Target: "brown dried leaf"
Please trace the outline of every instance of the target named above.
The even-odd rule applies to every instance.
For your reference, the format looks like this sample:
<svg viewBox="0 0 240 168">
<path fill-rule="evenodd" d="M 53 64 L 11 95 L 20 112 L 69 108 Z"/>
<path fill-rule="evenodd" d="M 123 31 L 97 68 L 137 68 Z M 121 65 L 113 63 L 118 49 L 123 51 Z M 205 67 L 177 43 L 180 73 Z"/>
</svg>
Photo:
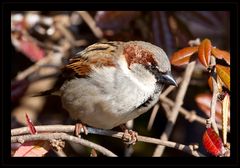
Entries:
<svg viewBox="0 0 240 168">
<path fill-rule="evenodd" d="M 208 39 L 204 39 L 199 46 L 198 51 L 198 56 L 199 60 L 202 64 L 203 65 L 206 67 L 208 67 L 209 63 L 210 63 L 211 49 L 212 48 L 211 41 Z"/>
<path fill-rule="evenodd" d="M 171 64 L 174 65 L 179 66 L 184 65 L 190 62 L 191 56 L 195 53 L 197 52 L 198 48 L 199 47 L 188 47 L 184 48 L 174 53 L 170 59 Z"/>
<path fill-rule="evenodd" d="M 216 67 L 217 74 L 225 85 L 229 90 L 230 92 L 230 67 L 228 67 L 220 65 L 217 64 Z"/>
<path fill-rule="evenodd" d="M 228 64 L 229 66 L 230 64 L 230 53 L 226 51 L 218 49 L 219 48 L 212 48 L 212 53 L 216 58 L 220 59 L 224 59 Z"/>
</svg>

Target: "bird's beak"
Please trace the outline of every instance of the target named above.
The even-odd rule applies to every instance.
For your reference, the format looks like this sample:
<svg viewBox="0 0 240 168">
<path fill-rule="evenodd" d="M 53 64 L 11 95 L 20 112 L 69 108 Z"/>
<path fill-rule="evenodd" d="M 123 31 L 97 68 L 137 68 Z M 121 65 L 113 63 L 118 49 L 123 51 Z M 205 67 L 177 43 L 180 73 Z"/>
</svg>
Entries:
<svg viewBox="0 0 240 168">
<path fill-rule="evenodd" d="M 163 82 L 168 85 L 171 85 L 178 86 L 177 82 L 175 80 L 170 72 L 168 72 L 164 74 L 163 73 L 161 77 Z"/>
</svg>

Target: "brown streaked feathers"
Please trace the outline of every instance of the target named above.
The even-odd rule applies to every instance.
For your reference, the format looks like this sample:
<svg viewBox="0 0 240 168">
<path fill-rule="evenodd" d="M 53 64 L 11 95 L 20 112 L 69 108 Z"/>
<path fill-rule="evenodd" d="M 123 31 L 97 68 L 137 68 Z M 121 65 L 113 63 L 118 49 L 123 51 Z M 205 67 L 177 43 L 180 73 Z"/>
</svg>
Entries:
<svg viewBox="0 0 240 168">
<path fill-rule="evenodd" d="M 93 67 L 116 66 L 115 65 L 115 58 L 116 56 L 117 58 L 116 50 L 118 50 L 118 46 L 113 43 L 109 42 L 110 43 L 97 43 L 90 46 L 86 48 L 86 49 L 79 53 L 77 57 L 70 59 L 70 61 L 63 69 L 63 71 L 67 71 L 71 70 L 75 73 L 80 76 L 87 76 L 91 71 Z M 115 56 L 114 58 L 113 56 L 114 54 Z"/>
</svg>

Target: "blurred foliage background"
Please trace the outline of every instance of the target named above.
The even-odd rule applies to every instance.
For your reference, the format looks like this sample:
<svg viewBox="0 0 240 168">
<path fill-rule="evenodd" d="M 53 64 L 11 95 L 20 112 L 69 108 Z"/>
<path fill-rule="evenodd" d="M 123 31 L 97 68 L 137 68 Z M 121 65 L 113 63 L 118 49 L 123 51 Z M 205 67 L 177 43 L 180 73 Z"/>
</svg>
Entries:
<svg viewBox="0 0 240 168">
<path fill-rule="evenodd" d="M 12 97 L 12 118 L 11 122 L 12 128 L 16 128 L 25 125 L 25 120 L 24 115 L 27 109 L 18 109 L 22 104 L 24 97 L 29 96 L 27 90 L 31 84 L 39 80 L 33 77 L 36 73 L 27 76 L 19 82 L 16 77 L 21 72 L 48 56 L 61 53 L 61 60 L 58 66 L 65 63 L 69 57 L 82 50 L 89 45 L 101 41 L 121 41 L 140 40 L 152 43 L 162 48 L 166 52 L 169 57 L 180 48 L 187 47 L 189 41 L 198 38 L 202 39 L 206 38 L 211 39 L 214 46 L 229 51 L 230 19 L 230 14 L 226 11 L 90 11 L 83 13 L 76 11 L 27 11 L 23 12 L 17 11 L 13 11 L 11 17 L 11 27 L 12 49 L 11 61 Z M 68 118 L 68 113 L 61 107 L 61 103 L 58 97 L 51 96 L 43 99 L 46 99 L 40 108 L 30 114 L 33 121 L 36 125 L 65 124 L 71 124 L 75 123 Z M 133 146 L 133 153 L 124 145 L 122 141 L 112 138 L 94 135 L 83 136 L 83 137 L 99 144 L 111 150 L 118 155 L 123 156 L 131 155 L 134 156 L 151 156 L 156 146 L 140 142 Z M 201 152 L 208 155 L 202 148 L 201 141 L 202 134 L 205 127 L 195 122 L 189 123 L 183 116 L 179 115 L 170 140 L 184 144 L 199 143 Z M 207 84 L 207 73 L 205 73 L 202 66 L 198 64 L 194 73 L 184 101 L 183 107 L 189 110 L 195 110 L 199 116 L 206 117 L 205 113 L 199 109 L 194 100 L 197 94 L 210 91 Z M 141 135 L 159 138 L 163 131 L 167 122 L 165 112 L 161 106 L 151 130 L 147 130 L 147 127 L 151 112 L 146 113 L 134 120 L 133 130 L 137 131 Z M 75 144 L 67 143 L 64 150 L 70 156 L 89 156 L 90 150 Z M 189 156 L 188 154 L 172 149 L 166 148 L 163 156 Z M 172 67 L 174 76 L 180 76 L 185 68 L 180 68 Z M 168 96 L 174 100 L 176 93 L 176 89 Z M 46 156 L 57 156 L 54 152 L 50 151 Z M 37 91 L 41 91 L 42 87 L 38 87 Z M 28 99 L 29 105 L 33 101 Z"/>
</svg>

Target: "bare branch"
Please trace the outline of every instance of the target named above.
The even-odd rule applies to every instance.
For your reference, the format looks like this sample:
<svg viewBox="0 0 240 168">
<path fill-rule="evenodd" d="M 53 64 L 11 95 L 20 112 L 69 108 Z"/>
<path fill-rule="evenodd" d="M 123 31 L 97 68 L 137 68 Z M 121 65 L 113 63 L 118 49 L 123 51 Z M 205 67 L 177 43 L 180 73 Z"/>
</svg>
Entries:
<svg viewBox="0 0 240 168">
<path fill-rule="evenodd" d="M 216 106 L 218 94 L 218 90 L 217 81 L 216 83 L 217 79 L 215 64 L 216 66 L 216 60 L 214 56 L 209 57 L 211 58 L 211 65 L 213 68 L 211 74 L 210 74 L 212 79 L 213 89 L 212 94 L 211 107 L 210 118 L 211 124 L 216 133 L 219 135 L 219 133 L 216 122 L 215 117 L 216 110 Z"/>
<path fill-rule="evenodd" d="M 169 104 L 162 102 L 161 104 L 166 114 L 166 117 L 169 118 L 171 114 L 171 106 Z"/>
<path fill-rule="evenodd" d="M 191 112 L 182 107 L 181 106 L 179 110 L 180 114 L 181 114 L 185 116 L 185 118 L 189 120 L 189 122 L 191 122 L 195 121 L 203 125 L 206 125 L 206 119 L 197 115 L 195 111 L 193 109 Z M 169 105 L 170 106 L 174 106 L 175 103 L 170 99 L 169 98 L 160 96 L 160 101 L 165 103 Z M 218 129 L 221 129 L 222 131 L 222 126 L 219 124 L 217 124 Z M 228 132 L 230 132 L 230 127 L 228 127 Z"/>
<path fill-rule="evenodd" d="M 37 62 L 33 65 L 21 72 L 16 76 L 16 80 L 22 80 L 24 79 L 31 74 L 39 69 L 40 66 L 45 64 L 49 62 L 52 58 L 52 56 L 50 55 L 46 57 Z"/>
<path fill-rule="evenodd" d="M 177 149 L 190 154 L 191 155 L 198 157 L 201 156 L 205 156 L 200 153 L 196 151 L 190 146 L 185 145 L 176 143 L 175 142 L 165 141 L 159 139 L 142 136 L 139 135 L 138 137 L 138 141 L 142 142 L 151 143 L 159 145 L 163 145 L 168 147 Z M 41 132 L 59 132 L 72 133 L 74 132 L 75 126 L 71 125 L 51 125 L 47 126 L 35 126 L 36 129 L 39 134 L 37 135 L 42 135 Z M 118 132 L 110 130 L 106 130 L 89 127 L 87 127 L 89 135 L 90 134 L 94 134 L 108 136 L 120 139 L 122 139 L 124 133 L 122 132 Z M 12 138 L 16 137 L 16 135 L 29 134 L 30 132 L 29 133 L 28 127 L 21 127 L 23 128 L 12 129 L 11 132 Z M 15 138 L 14 141 L 11 138 L 11 142 L 17 142 Z M 21 137 L 23 136 L 19 136 L 17 137 Z M 18 139 L 22 140 L 19 138 L 18 138 Z"/>
<path fill-rule="evenodd" d="M 68 31 L 70 30 L 66 28 L 64 24 L 58 22 L 58 23 L 55 24 L 57 29 L 61 30 L 60 31 L 71 44 L 71 45 L 75 45 L 76 38 L 75 40 L 75 38 L 71 32 L 72 31 Z"/>
<path fill-rule="evenodd" d="M 159 108 L 161 106 L 158 104 L 156 104 L 153 108 L 151 115 L 149 120 L 147 129 L 150 130 L 151 130 L 153 124 Z M 170 92 L 176 88 L 177 87 L 171 86 L 169 86 L 162 94 L 161 92 L 161 96 L 162 96 L 166 97 Z M 182 78 L 180 77 L 178 77 L 176 81 L 177 81 L 177 85 L 178 84 L 181 82 Z"/>
<path fill-rule="evenodd" d="M 94 20 L 88 12 L 84 11 L 78 11 L 79 14 L 82 18 L 87 24 L 90 28 L 96 37 L 100 39 L 103 37 L 103 33 L 101 29 L 100 28 L 96 26 L 96 24 Z"/>
<path fill-rule="evenodd" d="M 107 156 L 114 157 L 118 156 L 116 155 L 107 149 L 99 145 L 84 139 L 75 137 L 65 133 L 44 133 L 42 134 L 37 134 L 31 135 L 33 134 L 28 135 L 24 135 L 16 136 L 11 137 L 11 143 L 22 142 L 30 141 L 43 140 L 47 140 L 58 139 L 70 141 L 80 144 L 81 144 L 88 147 L 93 148 L 98 151 Z"/>
<path fill-rule="evenodd" d="M 177 117 L 179 113 L 179 108 L 180 110 L 182 103 L 183 105 L 183 100 L 189 84 L 191 77 L 193 71 L 196 63 L 194 60 L 193 62 L 189 63 L 185 71 L 182 82 L 180 86 L 179 91 L 176 97 L 175 104 L 172 109 L 172 111 L 171 115 L 168 119 L 168 122 L 165 128 L 165 130 L 161 136 L 160 139 L 164 140 L 168 140 L 169 137 L 173 129 L 174 124 L 176 121 Z M 153 155 L 154 156 L 161 156 L 165 148 L 165 146 L 157 146 Z"/>
<path fill-rule="evenodd" d="M 62 151 L 60 151 L 52 150 L 60 157 L 67 157 L 66 153 Z"/>
<path fill-rule="evenodd" d="M 200 39 L 201 38 L 197 38 L 195 40 L 191 40 L 188 42 L 189 46 L 192 46 L 190 47 L 195 46 L 199 46 L 201 42 Z"/>
<path fill-rule="evenodd" d="M 160 106 L 159 103 L 157 104 L 153 107 L 153 109 L 148 123 L 147 130 L 151 130 L 156 116 Z"/>
</svg>

